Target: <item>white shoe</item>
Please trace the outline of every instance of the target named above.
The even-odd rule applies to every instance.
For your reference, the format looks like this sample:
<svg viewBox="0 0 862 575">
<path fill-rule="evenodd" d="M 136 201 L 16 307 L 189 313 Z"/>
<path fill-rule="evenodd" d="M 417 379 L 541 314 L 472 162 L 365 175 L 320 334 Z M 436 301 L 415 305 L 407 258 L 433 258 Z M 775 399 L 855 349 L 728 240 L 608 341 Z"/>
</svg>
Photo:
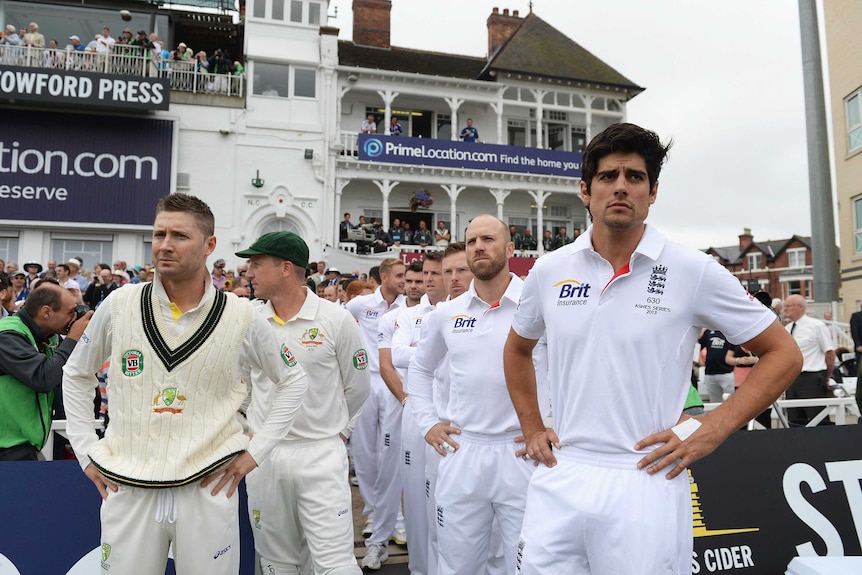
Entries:
<svg viewBox="0 0 862 575">
<path fill-rule="evenodd" d="M 350 478 L 350 484 L 354 486 L 359 486 L 359 481 L 357 477 L 355 476 L 354 476 Z"/>
<path fill-rule="evenodd" d="M 389 559 L 388 549 L 386 546 L 372 543 L 368 546 L 366 555 L 363 559 L 361 564 L 363 568 L 367 568 L 373 570 L 377 570 L 381 568 L 381 564 Z"/>
<path fill-rule="evenodd" d="M 404 546 L 407 544 L 407 535 L 405 527 L 396 527 L 389 539 L 399 545 Z"/>
<path fill-rule="evenodd" d="M 373 521 L 371 517 L 367 518 L 362 531 L 363 536 L 368 537 L 372 535 L 373 531 Z"/>
</svg>

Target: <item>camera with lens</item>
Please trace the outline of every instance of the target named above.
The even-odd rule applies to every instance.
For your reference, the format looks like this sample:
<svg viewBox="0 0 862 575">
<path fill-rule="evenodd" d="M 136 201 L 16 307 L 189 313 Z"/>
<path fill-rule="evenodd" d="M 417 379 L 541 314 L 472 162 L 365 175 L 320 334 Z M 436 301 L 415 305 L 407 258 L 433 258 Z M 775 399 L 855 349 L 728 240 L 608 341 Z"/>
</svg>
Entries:
<svg viewBox="0 0 862 575">
<path fill-rule="evenodd" d="M 82 318 L 90 309 L 88 305 L 82 304 L 77 304 L 75 307 L 76 320 Z"/>
</svg>

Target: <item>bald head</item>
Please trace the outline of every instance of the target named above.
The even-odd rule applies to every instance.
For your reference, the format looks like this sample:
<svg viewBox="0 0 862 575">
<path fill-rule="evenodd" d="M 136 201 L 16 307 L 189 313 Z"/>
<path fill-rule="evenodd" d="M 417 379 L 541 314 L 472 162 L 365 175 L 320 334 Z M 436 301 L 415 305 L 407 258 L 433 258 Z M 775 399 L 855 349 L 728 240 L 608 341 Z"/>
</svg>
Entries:
<svg viewBox="0 0 862 575">
<path fill-rule="evenodd" d="M 507 225 L 502 221 L 496 217 L 488 214 L 484 214 L 472 219 L 467 229 L 466 237 L 469 238 L 471 229 L 475 230 L 479 227 L 486 229 L 489 225 L 493 229 L 499 227 L 499 231 L 495 229 L 495 233 L 499 233 L 506 242 L 511 241 L 511 234 Z"/>
<path fill-rule="evenodd" d="M 783 307 L 784 315 L 791 321 L 795 322 L 803 316 L 805 315 L 807 302 L 804 297 L 795 294 L 787 297 Z"/>
</svg>

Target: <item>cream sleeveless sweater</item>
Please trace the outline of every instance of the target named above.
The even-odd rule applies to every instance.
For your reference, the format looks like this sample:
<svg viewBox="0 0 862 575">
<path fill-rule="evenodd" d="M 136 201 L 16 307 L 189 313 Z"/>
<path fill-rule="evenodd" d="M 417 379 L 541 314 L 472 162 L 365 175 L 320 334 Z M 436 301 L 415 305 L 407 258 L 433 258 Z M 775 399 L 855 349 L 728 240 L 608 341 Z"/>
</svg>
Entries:
<svg viewBox="0 0 862 575">
<path fill-rule="evenodd" d="M 241 347 L 252 319 L 252 308 L 247 301 L 220 292 L 204 306 L 195 322 L 186 332 L 175 338 L 167 327 L 151 284 L 141 284 L 114 291 L 110 299 L 112 318 L 111 364 L 108 376 L 108 407 L 111 420 L 104 437 L 90 452 L 91 460 L 105 476 L 119 483 L 141 487 L 169 487 L 190 483 L 208 474 L 247 448 L 248 441 L 234 415 L 246 396 L 246 386 L 237 376 Z"/>
</svg>

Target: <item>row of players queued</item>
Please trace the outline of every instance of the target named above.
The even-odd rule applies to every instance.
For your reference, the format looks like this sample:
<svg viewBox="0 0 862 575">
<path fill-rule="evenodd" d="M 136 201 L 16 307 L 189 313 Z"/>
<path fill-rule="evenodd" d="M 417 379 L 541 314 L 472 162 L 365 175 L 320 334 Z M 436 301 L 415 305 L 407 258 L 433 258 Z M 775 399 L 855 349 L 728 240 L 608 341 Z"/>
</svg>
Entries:
<svg viewBox="0 0 862 575">
<path fill-rule="evenodd" d="M 266 234 L 236 256 L 249 258 L 248 277 L 262 301 L 253 304 L 214 289 L 205 262 L 215 248 L 213 212 L 196 197 L 171 193 L 157 207 L 152 246 L 157 272 L 154 283 L 116 290 L 95 313 L 65 366 L 63 378 L 69 436 L 83 470 L 102 493 L 103 569 L 119 572 L 160 572 L 172 541 L 178 573 L 203 560 L 209 573 L 237 573 L 239 564 L 235 487 L 247 475 L 250 517 L 263 572 L 296 573 L 306 552 L 316 572 L 359 573 L 353 556 L 344 436 L 355 422 L 352 441 L 360 487 L 373 518 L 364 565 L 375 570 L 384 560 L 397 515 L 398 474 L 389 462 L 411 464 L 425 452 L 421 490 L 435 501 L 412 516 L 434 522 L 438 546 L 409 530 L 412 559 L 428 543 L 426 570 L 441 575 L 485 573 L 502 552 L 503 564 L 492 573 L 555 574 L 563 568 L 596 573 L 691 573 L 692 521 L 687 465 L 711 452 L 735 430 L 772 402 L 798 373 L 803 361 L 797 345 L 771 312 L 750 297 L 732 275 L 706 255 L 671 242 L 645 220 L 656 197 L 658 176 L 667 151 L 654 133 L 630 124 L 614 124 L 595 137 L 585 151 L 581 192 L 594 218 L 592 227 L 571 247 L 538 259 L 525 282 L 508 272 L 514 248 L 505 223 L 490 215 L 474 218 L 467 229 L 464 261 L 474 278 L 463 294 L 430 310 L 431 300 L 407 307 L 405 266 L 398 259 L 382 262 L 380 288 L 341 307 L 318 299 L 306 289 L 307 244 L 289 231 Z M 700 326 L 716 328 L 760 357 L 741 389 L 714 411 L 697 420 L 680 414 L 689 389 L 690 354 L 668 352 L 693 348 Z M 92 429 L 94 375 L 107 357 L 112 357 L 108 399 L 134 408 L 119 410 L 103 440 Z M 247 392 L 238 379 L 253 385 L 247 414 L 252 437 L 242 435 L 233 415 Z M 190 423 L 162 436 L 148 434 L 153 425 L 171 425 L 177 416 Z M 141 386 L 159 391 L 154 398 L 135 393 Z M 391 331 L 391 372 L 386 357 L 387 332 Z M 393 375 L 406 364 L 406 379 Z M 403 446 L 418 439 L 408 455 Z M 436 487 L 428 482 L 436 467 Z"/>
</svg>

